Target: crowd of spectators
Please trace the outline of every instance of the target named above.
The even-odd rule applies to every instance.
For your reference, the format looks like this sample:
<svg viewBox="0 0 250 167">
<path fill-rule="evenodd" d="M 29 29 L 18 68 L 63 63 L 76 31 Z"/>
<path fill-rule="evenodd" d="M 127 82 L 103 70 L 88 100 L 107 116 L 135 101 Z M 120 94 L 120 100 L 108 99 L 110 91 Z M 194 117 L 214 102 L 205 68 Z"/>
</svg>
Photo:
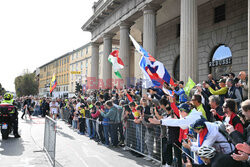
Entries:
<svg viewBox="0 0 250 167">
<path fill-rule="evenodd" d="M 145 155 L 144 159 L 149 160 L 154 160 L 155 148 L 158 142 L 155 138 L 156 135 L 161 142 L 161 160 L 163 166 L 169 166 L 174 165 L 180 167 L 184 165 L 188 167 L 193 166 L 209 166 L 218 167 L 224 165 L 228 167 L 246 166 L 250 166 L 250 128 L 249 124 L 250 116 L 250 100 L 247 100 L 247 96 L 248 88 L 247 83 L 246 74 L 243 70 L 237 77 L 232 73 L 223 75 L 218 81 L 214 80 L 212 74 L 208 74 L 208 80 L 198 84 L 194 87 L 189 96 L 184 90 L 185 83 L 182 81 L 177 82 L 177 86 L 172 86 L 165 83 L 162 88 L 151 87 L 147 89 L 147 92 L 143 93 L 141 88 L 137 86 L 124 89 L 98 90 L 89 90 L 83 95 L 71 98 L 47 98 L 23 97 L 17 99 L 18 104 L 23 104 L 29 107 L 30 114 L 44 116 L 49 115 L 55 119 L 60 118 L 65 120 L 72 125 L 73 130 L 77 132 L 81 135 L 86 135 L 91 139 L 107 147 L 115 147 L 128 145 L 127 141 L 128 137 L 126 132 L 128 128 L 134 128 L 135 148 L 136 151 Z M 146 129 L 142 134 L 142 127 Z"/>
</svg>

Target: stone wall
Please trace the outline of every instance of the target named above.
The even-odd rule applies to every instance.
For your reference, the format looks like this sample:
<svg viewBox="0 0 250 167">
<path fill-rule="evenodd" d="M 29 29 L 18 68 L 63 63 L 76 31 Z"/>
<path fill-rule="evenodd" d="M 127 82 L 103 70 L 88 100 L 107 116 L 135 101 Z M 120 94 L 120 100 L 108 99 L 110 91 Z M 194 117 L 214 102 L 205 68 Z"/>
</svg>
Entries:
<svg viewBox="0 0 250 167">
<path fill-rule="evenodd" d="M 211 61 L 212 55 L 214 51 L 219 45 L 224 44 L 230 48 L 232 52 L 232 72 L 237 73 L 242 70 L 247 71 L 247 53 L 248 45 L 247 32 L 247 0 L 213 0 L 198 7 L 198 38 L 199 74 L 199 81 L 205 80 L 207 79 L 207 75 L 210 71 L 208 66 L 208 62 Z M 179 17 L 172 20 L 157 27 L 157 56 L 158 60 L 163 62 L 171 75 L 173 76 L 174 63 L 179 54 L 180 39 L 177 35 L 177 25 L 181 22 Z M 222 21 L 218 23 L 214 23 L 214 8 L 222 4 L 225 3 L 226 9 L 226 20 Z"/>
</svg>

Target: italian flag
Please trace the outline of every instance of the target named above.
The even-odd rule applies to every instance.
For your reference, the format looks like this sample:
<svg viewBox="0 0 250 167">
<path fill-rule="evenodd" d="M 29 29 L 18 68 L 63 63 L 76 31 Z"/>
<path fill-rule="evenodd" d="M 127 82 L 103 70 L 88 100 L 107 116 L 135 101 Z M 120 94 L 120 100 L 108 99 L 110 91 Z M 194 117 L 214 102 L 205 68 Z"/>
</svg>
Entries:
<svg viewBox="0 0 250 167">
<path fill-rule="evenodd" d="M 119 51 L 117 50 L 113 50 L 115 51 L 111 52 L 108 58 L 108 61 L 112 64 L 115 74 L 118 78 L 122 78 L 122 77 L 118 70 L 122 69 L 124 68 L 124 64 L 121 59 L 120 59 L 118 55 L 119 55 Z"/>
</svg>

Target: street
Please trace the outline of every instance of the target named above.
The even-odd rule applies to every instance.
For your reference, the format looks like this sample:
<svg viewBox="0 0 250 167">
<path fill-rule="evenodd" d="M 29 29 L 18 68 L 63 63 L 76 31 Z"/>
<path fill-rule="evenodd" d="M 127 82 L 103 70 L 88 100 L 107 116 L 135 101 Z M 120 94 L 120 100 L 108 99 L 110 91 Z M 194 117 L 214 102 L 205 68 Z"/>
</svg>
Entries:
<svg viewBox="0 0 250 167">
<path fill-rule="evenodd" d="M 153 162 L 149 162 L 131 155 L 129 151 L 125 151 L 120 148 L 108 148 L 104 146 L 98 144 L 92 140 L 85 136 L 82 136 L 72 130 L 65 122 L 61 121 L 57 121 L 57 129 L 56 162 L 56 166 L 59 167 L 63 166 L 64 167 L 96 167 L 100 166 L 105 167 L 115 167 L 119 165 L 119 167 L 137 167 L 141 166 L 148 167 L 154 166 Z M 12 136 L 7 140 L 0 140 L 1 144 L 0 149 L 0 166 L 17 167 L 44 167 L 51 166 L 45 154 L 42 150 L 44 134 L 44 118 L 33 117 L 31 122 L 28 117 L 26 121 L 19 118 L 19 132 L 22 138 L 16 139 Z"/>
</svg>

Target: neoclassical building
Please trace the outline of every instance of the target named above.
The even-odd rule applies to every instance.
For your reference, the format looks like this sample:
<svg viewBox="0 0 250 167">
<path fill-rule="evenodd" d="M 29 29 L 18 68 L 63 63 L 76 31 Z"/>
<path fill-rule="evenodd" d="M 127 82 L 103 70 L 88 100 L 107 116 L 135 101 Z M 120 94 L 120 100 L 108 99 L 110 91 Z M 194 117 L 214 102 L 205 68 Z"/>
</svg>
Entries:
<svg viewBox="0 0 250 167">
<path fill-rule="evenodd" d="M 118 42 L 120 50 L 120 56 L 126 66 L 122 71 L 123 78 L 132 77 L 141 77 L 138 62 L 139 64 L 140 56 L 135 50 L 129 38 L 129 33 L 154 57 L 158 60 L 164 63 L 165 67 L 175 80 L 182 80 L 186 82 L 189 76 L 195 81 L 199 82 L 207 79 L 207 74 L 212 73 L 217 80 L 221 74 L 233 72 L 237 75 L 241 71 L 248 71 L 248 9 L 248 0 L 100 0 L 93 5 L 93 14 L 86 23 L 82 26 L 82 30 L 91 32 L 92 36 L 91 43 L 92 50 L 91 71 L 91 77 L 107 80 L 112 77 L 112 70 L 111 65 L 108 61 L 108 56 L 111 51 L 113 44 Z M 102 69 L 100 69 L 98 63 L 100 58 L 98 50 L 100 45 L 103 45 Z M 105 71 L 102 76 L 98 76 L 100 70 Z"/>
</svg>

